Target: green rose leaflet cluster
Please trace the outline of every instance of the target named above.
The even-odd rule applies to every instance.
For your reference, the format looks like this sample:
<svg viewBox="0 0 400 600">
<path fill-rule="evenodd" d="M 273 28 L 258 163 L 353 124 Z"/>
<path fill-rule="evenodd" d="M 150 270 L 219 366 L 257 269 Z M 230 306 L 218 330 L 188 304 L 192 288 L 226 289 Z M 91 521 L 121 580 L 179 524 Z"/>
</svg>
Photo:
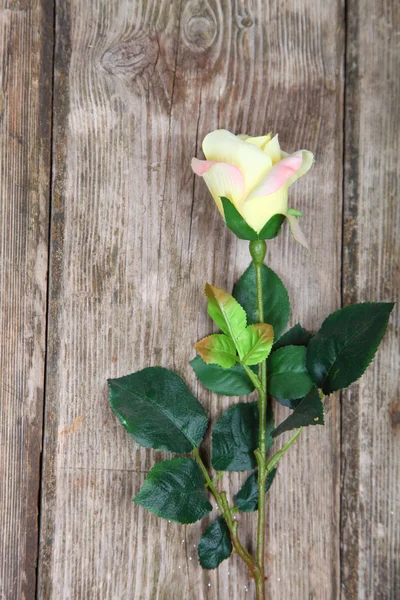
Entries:
<svg viewBox="0 0 400 600">
<path fill-rule="evenodd" d="M 286 444 L 265 461 L 265 491 L 269 490 L 274 480 L 280 459 L 298 436 L 303 426 L 324 425 L 323 397 L 348 386 L 361 376 L 373 358 L 386 329 L 393 303 L 365 303 L 348 306 L 331 314 L 323 323 L 319 331 L 313 335 L 298 324 L 284 333 L 290 317 L 290 305 L 287 291 L 276 273 L 263 264 L 261 268 L 264 322 L 260 324 L 257 303 L 256 267 L 252 262 L 234 288 L 232 295 L 207 284 L 205 290 L 208 301 L 208 313 L 221 331 L 199 341 L 195 347 L 199 354 L 190 363 L 200 382 L 212 392 L 226 396 L 245 396 L 261 386 L 258 366 L 265 361 L 268 375 L 268 404 L 266 430 L 268 452 L 272 449 L 277 437 L 285 432 L 297 430 Z M 259 414 L 257 402 L 237 402 L 217 420 L 212 429 L 211 465 L 216 473 L 213 480 L 200 456 L 199 447 L 204 438 L 208 424 L 207 413 L 179 375 L 165 368 L 150 367 L 127 376 L 109 380 L 110 401 L 112 409 L 130 435 L 142 446 L 188 456 L 181 456 L 156 463 L 133 501 L 160 517 L 185 524 L 193 523 L 208 515 L 212 509 L 209 496 L 214 495 L 222 516 L 213 521 L 204 532 L 198 546 L 199 561 L 204 569 L 214 569 L 235 550 L 245 562 L 253 576 L 257 577 L 257 563 L 239 541 L 237 513 L 257 511 L 258 507 L 258 482 Z M 224 491 L 219 491 L 217 482 L 225 471 L 251 472 L 231 506 Z M 271 398 L 290 409 L 290 415 L 276 427 L 274 423 Z M 243 224 L 226 219 L 236 234 L 242 232 L 244 238 Z M 276 235 L 281 223 L 277 222 L 268 237 Z"/>
</svg>

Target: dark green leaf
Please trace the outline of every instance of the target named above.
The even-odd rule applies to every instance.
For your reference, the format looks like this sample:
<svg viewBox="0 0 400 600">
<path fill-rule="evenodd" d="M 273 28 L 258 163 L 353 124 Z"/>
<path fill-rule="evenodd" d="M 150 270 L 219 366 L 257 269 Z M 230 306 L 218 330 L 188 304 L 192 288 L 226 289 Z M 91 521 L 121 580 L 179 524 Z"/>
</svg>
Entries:
<svg viewBox="0 0 400 600">
<path fill-rule="evenodd" d="M 258 446 L 258 431 L 259 423 L 257 402 L 249 403 L 238 403 L 226 411 L 218 420 L 213 428 L 212 437 L 212 464 L 215 470 L 219 471 L 223 470 L 228 471 L 244 471 L 253 469 L 256 465 L 256 461 L 254 453 Z"/>
<path fill-rule="evenodd" d="M 273 351 L 268 359 L 267 367 L 268 375 L 268 393 L 272 395 L 278 402 L 290 408 L 294 408 L 299 403 L 294 401 L 304 397 L 309 392 L 313 385 L 313 381 L 308 373 L 306 366 L 306 348 L 302 346 L 286 346 L 277 350 Z"/>
<path fill-rule="evenodd" d="M 202 360 L 200 356 L 196 356 L 190 363 L 198 378 L 205 387 L 215 393 L 230 396 L 242 396 L 250 394 L 254 390 L 254 386 L 245 371 L 242 365 L 238 364 L 229 369 L 224 369 L 217 365 L 208 365 Z"/>
<path fill-rule="evenodd" d="M 347 387 L 362 375 L 372 360 L 383 337 L 387 327 L 389 317 L 394 305 L 393 303 L 364 303 L 347 306 L 333 313 L 325 320 L 321 328 L 311 341 L 308 348 L 307 357 L 307 364 L 309 371 L 318 387 L 322 388 L 325 395 Z"/>
<path fill-rule="evenodd" d="M 229 530 L 227 525 L 223 518 L 220 517 L 208 527 L 201 537 L 198 547 L 198 555 L 201 566 L 205 569 L 215 569 L 220 563 L 231 555 L 233 549 Z"/>
<path fill-rule="evenodd" d="M 184 524 L 193 523 L 207 515 L 212 509 L 205 487 L 205 480 L 196 462 L 189 458 L 173 458 L 156 464 L 148 475 L 141 489 L 134 499 L 135 503 L 142 506 L 159 517 Z"/>
<path fill-rule="evenodd" d="M 224 213 L 226 223 L 229 228 L 239 239 L 248 240 L 250 241 L 258 239 L 257 233 L 251 228 L 240 214 L 232 203 L 229 199 L 225 197 L 221 197 Z"/>
<path fill-rule="evenodd" d="M 258 235 L 259 239 L 263 240 L 268 239 L 272 239 L 276 237 L 279 233 L 282 225 L 285 219 L 285 215 L 281 214 L 277 214 L 272 217 L 268 221 L 261 230 Z"/>
<path fill-rule="evenodd" d="M 236 504 L 241 512 L 252 512 L 258 510 L 258 471 L 254 471 L 248 478 L 236 496 Z M 266 485 L 266 493 L 270 489 L 276 474 L 278 468 L 274 468 L 267 476 Z"/>
<path fill-rule="evenodd" d="M 275 342 L 274 346 L 274 350 L 286 346 L 290 345 L 299 346 L 303 346 L 307 347 L 313 335 L 302 327 L 300 324 L 296 324 L 284 334 Z"/>
<path fill-rule="evenodd" d="M 142 446 L 179 453 L 186 453 L 191 451 L 193 447 L 197 447 L 203 439 L 208 422 L 205 410 L 191 392 L 179 375 L 167 369 L 159 367 L 150 367 L 124 377 L 109 380 L 109 396 L 112 409 L 128 432 Z"/>
<path fill-rule="evenodd" d="M 287 290 L 276 273 L 263 264 L 262 267 L 262 283 L 264 306 L 264 322 L 273 326 L 275 339 L 277 339 L 281 336 L 287 325 L 290 314 L 290 304 Z M 246 311 L 248 325 L 258 323 L 255 271 L 254 264 L 252 263 L 240 278 L 236 284 L 233 291 L 233 295 Z"/>
<path fill-rule="evenodd" d="M 323 405 L 316 387 L 314 386 L 307 395 L 298 404 L 291 415 L 272 432 L 272 436 L 276 437 L 284 432 L 301 427 L 312 425 L 324 425 L 324 414 Z"/>
</svg>

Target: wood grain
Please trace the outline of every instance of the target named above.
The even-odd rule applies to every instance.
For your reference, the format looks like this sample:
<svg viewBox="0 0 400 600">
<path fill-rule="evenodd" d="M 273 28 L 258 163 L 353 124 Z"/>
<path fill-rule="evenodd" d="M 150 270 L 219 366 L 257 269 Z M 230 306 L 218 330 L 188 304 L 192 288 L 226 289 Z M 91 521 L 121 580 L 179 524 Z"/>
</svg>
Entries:
<svg viewBox="0 0 400 600">
<path fill-rule="evenodd" d="M 348 7 L 345 173 L 343 296 L 344 303 L 369 300 L 390 301 L 398 299 L 400 290 L 399 191 L 400 168 L 398 159 L 400 144 L 398 97 L 400 93 L 400 55 L 399 50 L 400 16 L 398 3 L 390 1 L 376 3 L 351 0 Z M 341 522 L 342 544 L 342 597 L 394 600 L 400 597 L 400 417 L 399 320 L 397 307 L 392 315 L 387 333 L 375 360 L 359 383 L 342 395 L 342 446 L 343 464 Z"/>
<path fill-rule="evenodd" d="M 50 160 L 50 113 L 52 57 L 52 3 L 36 0 L 29 2 L 0 0 L 0 297 L 0 571 L 0 598 L 4 600 L 33 598 L 35 593 L 38 529 L 39 470 L 42 438 L 46 315 Z"/>
<path fill-rule="evenodd" d="M 130 502 L 153 463 L 164 455 L 139 448 L 109 413 L 105 378 L 123 375 L 153 363 L 176 369 L 193 386 L 214 420 L 232 402 L 209 394 L 197 384 L 187 362 L 194 356 L 192 344 L 210 330 L 202 289 L 206 280 L 229 290 L 249 261 L 248 248 L 226 229 L 201 182 L 195 181 L 190 169 L 190 158 L 201 153 L 201 140 L 207 132 L 218 127 L 255 134 L 278 130 L 283 148 L 292 151 L 304 146 L 315 152 L 318 161 L 311 175 L 294 190 L 291 204 L 305 210 L 304 228 L 317 252 L 312 260 L 285 234 L 270 245 L 268 259 L 287 284 L 293 299 L 293 323 L 301 318 L 304 325 L 315 328 L 340 301 L 341 189 L 342 152 L 343 16 L 340 3 L 248 2 L 206 1 L 158 2 L 89 0 L 59 3 L 57 10 L 55 87 L 54 158 L 49 334 L 39 598 L 166 599 L 243 598 L 252 585 L 243 567 L 235 558 L 212 573 L 200 570 L 195 552 L 203 523 L 186 528 L 158 520 Z M 283 464 L 269 501 L 268 559 L 269 591 L 274 598 L 337 598 L 339 593 L 339 447 L 340 416 L 337 396 L 328 402 L 326 430 L 311 429 Z M 255 537 L 252 517 L 243 519 L 248 542 Z M 231 494 L 239 486 L 239 475 L 222 482 Z"/>
</svg>

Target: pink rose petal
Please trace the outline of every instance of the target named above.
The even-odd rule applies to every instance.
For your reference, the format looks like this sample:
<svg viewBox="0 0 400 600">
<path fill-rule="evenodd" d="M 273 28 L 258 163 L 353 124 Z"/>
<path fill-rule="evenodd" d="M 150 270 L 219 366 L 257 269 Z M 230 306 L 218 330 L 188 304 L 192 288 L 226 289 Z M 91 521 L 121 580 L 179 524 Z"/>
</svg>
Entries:
<svg viewBox="0 0 400 600">
<path fill-rule="evenodd" d="M 202 176 L 207 172 L 210 167 L 218 163 L 215 161 L 201 160 L 194 157 L 191 162 L 191 166 L 194 173 L 200 176 Z"/>
<path fill-rule="evenodd" d="M 220 197 L 225 196 L 232 201 L 239 210 L 244 200 L 245 188 L 244 178 L 239 168 L 231 164 L 223 162 L 202 160 L 193 157 L 191 165 L 194 172 L 203 177 L 222 214 L 223 212 Z"/>
<path fill-rule="evenodd" d="M 285 185 L 302 166 L 302 152 L 297 152 L 278 162 L 267 174 L 260 183 L 249 195 L 245 200 L 267 196 L 276 192 Z"/>
</svg>

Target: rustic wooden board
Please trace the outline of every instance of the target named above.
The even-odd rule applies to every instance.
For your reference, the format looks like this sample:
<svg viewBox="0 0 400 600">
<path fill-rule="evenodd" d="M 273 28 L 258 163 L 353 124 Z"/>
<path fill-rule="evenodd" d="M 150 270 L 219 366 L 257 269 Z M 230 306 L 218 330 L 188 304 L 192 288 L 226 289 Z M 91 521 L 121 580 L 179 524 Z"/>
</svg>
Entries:
<svg viewBox="0 0 400 600">
<path fill-rule="evenodd" d="M 120 375 L 153 363 L 176 368 L 197 390 L 213 418 L 230 404 L 198 388 L 187 362 L 193 356 L 192 343 L 210 330 L 202 290 L 206 279 L 229 289 L 249 261 L 246 244 L 235 240 L 220 220 L 203 185 L 193 179 L 189 165 L 191 156 L 200 152 L 200 139 L 216 126 L 255 134 L 270 129 L 280 131 L 283 147 L 294 150 L 302 145 L 316 152 L 318 162 L 312 174 L 293 194 L 293 204 L 306 210 L 305 229 L 318 252 L 312 260 L 285 235 L 270 245 L 270 263 L 280 272 L 294 298 L 293 322 L 306 313 L 304 324 L 315 328 L 325 314 L 339 305 L 341 197 L 336 182 L 341 180 L 341 115 L 343 37 L 338 5 L 316 8 L 311 0 L 300 9 L 290 2 L 254 8 L 249 4 L 157 2 L 146 4 L 125 1 L 66 3 L 58 8 L 55 91 L 55 173 L 53 199 L 50 318 L 39 598 L 241 598 L 251 584 L 242 565 L 225 563 L 216 573 L 201 572 L 195 556 L 201 524 L 186 528 L 162 522 L 132 504 L 131 499 L 159 453 L 142 450 L 128 437 L 109 412 L 105 378 Z M 270 592 L 277 598 L 337 597 L 339 582 L 339 421 L 338 398 L 329 400 L 326 429 L 307 431 L 297 449 L 285 460 L 270 500 L 268 541 Z M 232 477 L 232 490 L 238 487 L 238 477 Z"/>
<path fill-rule="evenodd" d="M 0 598 L 4 600 L 33 598 L 35 593 L 38 527 L 39 470 L 42 436 L 46 316 L 46 295 L 50 161 L 50 118 L 52 51 L 52 3 L 35 0 L 29 2 L 0 0 L 0 225 L 0 497 Z"/>
<path fill-rule="evenodd" d="M 399 49 L 400 19 L 398 3 L 393 1 L 376 3 L 369 1 L 362 3 L 351 0 L 348 13 L 345 172 L 345 186 L 343 292 L 343 303 L 371 300 L 382 301 L 398 300 L 400 288 L 399 258 L 400 254 L 399 163 L 400 131 L 399 127 L 400 57 Z M 359 384 L 343 394 L 342 415 L 342 443 L 343 467 L 341 528 L 342 532 L 342 597 L 394 600 L 400 597 L 400 474 L 399 325 L 398 305 L 391 318 L 387 334 L 375 360 Z"/>
<path fill-rule="evenodd" d="M 161 599 L 243 598 L 251 583 L 244 568 L 235 560 L 213 572 L 202 572 L 196 560 L 196 547 L 202 525 L 183 527 L 158 520 L 130 502 L 151 466 L 163 454 L 139 448 L 110 414 L 105 380 L 155 363 L 174 368 L 194 387 L 214 418 L 232 402 L 213 396 L 197 385 L 187 362 L 193 357 L 192 343 L 211 330 L 202 290 L 206 280 L 228 289 L 250 261 L 246 243 L 237 241 L 225 228 L 202 183 L 195 180 L 189 167 L 191 156 L 200 154 L 202 136 L 218 126 L 253 134 L 279 130 L 284 149 L 310 148 L 318 158 L 313 172 L 293 193 L 292 204 L 305 210 L 304 228 L 317 252 L 312 259 L 284 233 L 281 239 L 270 244 L 269 261 L 286 282 L 293 298 L 293 323 L 301 317 L 305 325 L 315 328 L 327 313 L 340 305 L 342 109 L 343 16 L 340 3 L 250 2 L 87 1 L 58 3 L 56 36 L 54 172 L 52 224 L 51 284 L 39 598 Z M 276 598 L 337 598 L 339 593 L 339 446 L 340 414 L 337 396 L 328 401 L 326 429 L 312 428 L 284 462 L 269 499 L 268 558 L 269 592 Z M 222 482 L 231 492 L 238 487 L 239 477 L 233 476 L 230 484 Z M 251 538 L 250 519 L 243 520 Z"/>
</svg>

